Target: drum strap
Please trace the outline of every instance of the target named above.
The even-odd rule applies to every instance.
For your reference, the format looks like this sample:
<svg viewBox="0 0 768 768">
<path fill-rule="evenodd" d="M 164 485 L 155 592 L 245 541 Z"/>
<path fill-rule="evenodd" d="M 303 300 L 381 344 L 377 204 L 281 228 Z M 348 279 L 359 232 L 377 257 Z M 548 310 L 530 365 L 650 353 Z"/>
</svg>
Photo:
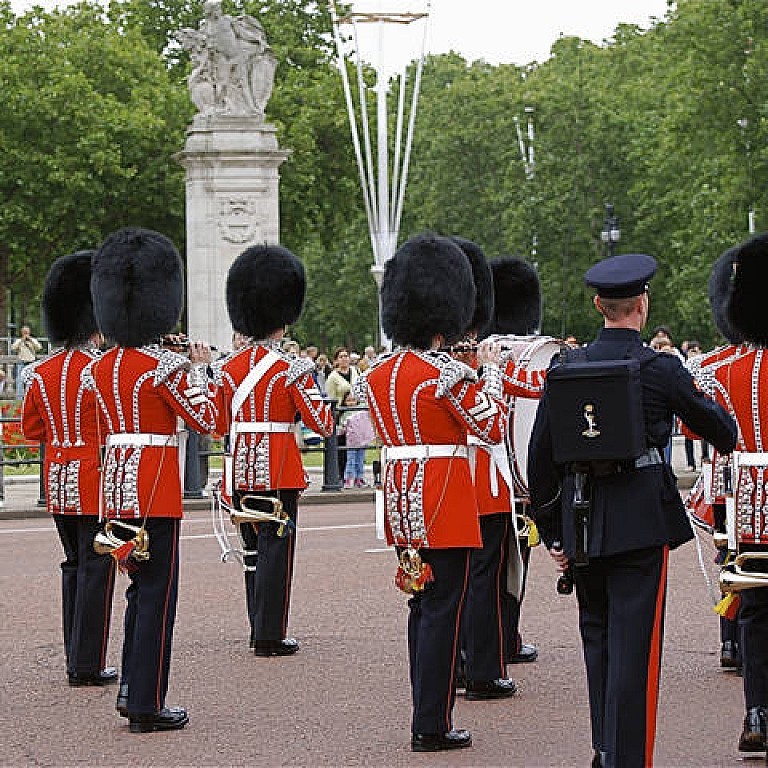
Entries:
<svg viewBox="0 0 768 768">
<path fill-rule="evenodd" d="M 504 443 L 488 444 L 481 441 L 473 436 L 468 436 L 468 444 L 470 448 L 470 459 L 473 477 L 475 479 L 476 467 L 476 450 L 483 450 L 488 454 L 490 459 L 489 466 L 491 495 L 496 498 L 499 494 L 497 470 L 509 488 L 511 499 L 514 504 L 514 482 L 509 464 L 507 450 Z"/>
</svg>

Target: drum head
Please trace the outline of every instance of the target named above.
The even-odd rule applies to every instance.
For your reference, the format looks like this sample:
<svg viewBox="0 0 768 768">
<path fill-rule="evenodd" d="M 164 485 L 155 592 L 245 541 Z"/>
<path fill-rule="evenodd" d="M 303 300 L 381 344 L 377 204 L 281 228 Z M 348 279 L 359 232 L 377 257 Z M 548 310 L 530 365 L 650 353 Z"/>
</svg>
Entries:
<svg viewBox="0 0 768 768">
<path fill-rule="evenodd" d="M 513 399 L 513 409 L 511 417 L 512 455 L 514 460 L 515 478 L 519 486 L 516 490 L 519 496 L 528 497 L 528 481 L 527 477 L 528 457 L 528 446 L 539 403 L 539 399 L 517 397 Z M 517 365 L 529 371 L 547 369 L 553 356 L 560 351 L 562 343 L 551 337 L 540 336 L 529 339 L 518 356 Z"/>
</svg>

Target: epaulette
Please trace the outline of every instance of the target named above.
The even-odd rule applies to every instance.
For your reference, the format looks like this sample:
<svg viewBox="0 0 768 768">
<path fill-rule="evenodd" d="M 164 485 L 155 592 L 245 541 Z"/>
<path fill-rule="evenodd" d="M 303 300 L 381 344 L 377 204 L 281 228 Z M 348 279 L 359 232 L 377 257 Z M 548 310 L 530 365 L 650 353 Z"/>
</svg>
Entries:
<svg viewBox="0 0 768 768">
<path fill-rule="evenodd" d="M 286 384 L 291 385 L 307 374 L 312 372 L 316 366 L 312 359 L 305 357 L 296 357 L 286 360 L 289 365 L 286 375 Z"/>
<path fill-rule="evenodd" d="M 223 367 L 231 357 L 233 353 L 231 353 L 212 362 L 210 366 L 211 372 L 211 377 L 214 384 L 218 387 L 222 386 L 224 380 Z"/>
<path fill-rule="evenodd" d="M 430 357 L 430 361 L 438 367 L 440 371 L 438 381 L 436 388 L 436 397 L 443 397 L 459 382 L 465 380 L 472 382 L 477 382 L 478 378 L 475 370 L 469 366 L 451 357 L 446 353 L 438 353 Z"/>
<path fill-rule="evenodd" d="M 359 375 L 352 385 L 351 390 L 353 397 L 361 404 L 368 405 L 368 384 L 367 379 L 368 375 L 373 368 L 373 365 Z"/>
<path fill-rule="evenodd" d="M 154 386 L 156 387 L 163 383 L 174 373 L 182 368 L 190 369 L 191 365 L 189 359 L 175 352 L 158 348 L 145 348 L 141 351 L 150 352 L 158 361 L 154 373 Z"/>
<path fill-rule="evenodd" d="M 96 360 L 94 360 L 83 368 L 81 372 L 81 381 L 83 386 L 86 390 L 95 391 L 96 387 L 95 379 L 93 375 L 93 366 Z"/>
<path fill-rule="evenodd" d="M 28 390 L 32 383 L 33 378 L 36 372 L 36 369 L 40 363 L 44 362 L 44 360 L 40 360 L 27 365 L 22 369 L 21 376 L 21 382 L 24 393 Z"/>
</svg>

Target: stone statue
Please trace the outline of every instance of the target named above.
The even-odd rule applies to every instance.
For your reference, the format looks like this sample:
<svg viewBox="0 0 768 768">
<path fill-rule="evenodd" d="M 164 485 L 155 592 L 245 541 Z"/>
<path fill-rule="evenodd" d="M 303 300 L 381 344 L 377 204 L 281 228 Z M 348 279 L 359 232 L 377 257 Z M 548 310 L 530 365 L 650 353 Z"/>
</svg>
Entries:
<svg viewBox="0 0 768 768">
<path fill-rule="evenodd" d="M 192 100 L 201 114 L 221 114 L 237 116 L 258 116 L 263 119 L 266 105 L 271 95 L 277 60 L 268 44 L 263 27 L 255 17 L 243 15 L 234 18 L 223 13 L 220 0 L 209 0 L 205 4 L 205 16 L 199 30 L 184 28 L 177 33 L 177 38 L 183 47 L 191 52 L 192 70 L 188 80 Z"/>
</svg>

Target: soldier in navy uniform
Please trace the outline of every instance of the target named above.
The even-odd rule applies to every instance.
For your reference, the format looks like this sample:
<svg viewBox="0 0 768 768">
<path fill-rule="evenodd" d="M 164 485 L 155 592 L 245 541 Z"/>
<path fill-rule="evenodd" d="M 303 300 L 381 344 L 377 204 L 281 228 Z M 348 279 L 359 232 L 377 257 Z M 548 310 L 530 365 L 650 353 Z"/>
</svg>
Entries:
<svg viewBox="0 0 768 768">
<path fill-rule="evenodd" d="M 279 500 L 292 525 L 283 529 L 275 522 L 241 523 L 240 528 L 246 551 L 243 560 L 247 610 L 250 624 L 250 645 L 256 657 L 291 656 L 299 650 L 299 641 L 287 635 L 292 586 L 299 494 L 308 484 L 294 430 L 299 418 L 311 430 L 327 437 L 333 430 L 333 415 L 329 404 L 324 401 L 313 377 L 314 361 L 285 353 L 281 346 L 286 327 L 300 318 L 306 289 L 304 266 L 295 254 L 280 245 L 263 245 L 246 249 L 233 263 L 227 276 L 226 301 L 233 329 L 248 340 L 243 347 L 214 366 L 214 376 L 218 384 L 218 430 L 229 435 L 232 475 L 224 478 L 223 502 L 240 510 L 244 496 L 269 497 Z"/>
<path fill-rule="evenodd" d="M 640 375 L 647 450 L 632 462 L 604 466 L 601 473 L 589 474 L 591 505 L 586 525 L 588 564 L 572 568 L 578 597 L 581 636 L 586 664 L 592 726 L 593 766 L 636 768 L 652 765 L 662 641 L 668 552 L 693 538 L 671 467 L 663 461 L 663 447 L 668 443 L 674 415 L 723 454 L 731 452 L 736 444 L 736 426 L 727 412 L 694 386 L 693 379 L 675 356 L 654 353 L 643 346 L 640 334 L 649 312 L 648 283 L 657 270 L 657 262 L 648 255 L 628 254 L 607 258 L 589 269 L 584 280 L 597 292 L 593 302 L 605 325 L 586 351 L 587 361 L 613 361 L 634 358 L 641 362 Z M 573 466 L 554 463 L 549 407 L 549 378 L 536 417 L 529 450 L 529 479 L 533 513 L 545 543 L 560 569 L 568 568 L 577 553 L 574 508 L 575 476 Z"/>
<path fill-rule="evenodd" d="M 43 288 L 42 305 L 45 326 L 49 339 L 57 348 L 46 358 L 26 367 L 23 372 L 25 395 L 21 426 L 27 439 L 46 443 L 44 468 L 46 505 L 55 522 L 66 558 L 62 565 L 62 607 L 64 644 L 69 685 L 74 686 L 99 686 L 117 682 L 117 669 L 105 666 L 116 567 L 113 559 L 100 556 L 93 549 L 94 537 L 99 528 L 99 443 L 96 400 L 92 392 L 85 390 L 81 378 L 82 370 L 99 356 L 100 335 L 96 327 L 90 291 L 90 280 L 93 251 L 82 251 L 58 258 L 50 268 Z"/>
</svg>

